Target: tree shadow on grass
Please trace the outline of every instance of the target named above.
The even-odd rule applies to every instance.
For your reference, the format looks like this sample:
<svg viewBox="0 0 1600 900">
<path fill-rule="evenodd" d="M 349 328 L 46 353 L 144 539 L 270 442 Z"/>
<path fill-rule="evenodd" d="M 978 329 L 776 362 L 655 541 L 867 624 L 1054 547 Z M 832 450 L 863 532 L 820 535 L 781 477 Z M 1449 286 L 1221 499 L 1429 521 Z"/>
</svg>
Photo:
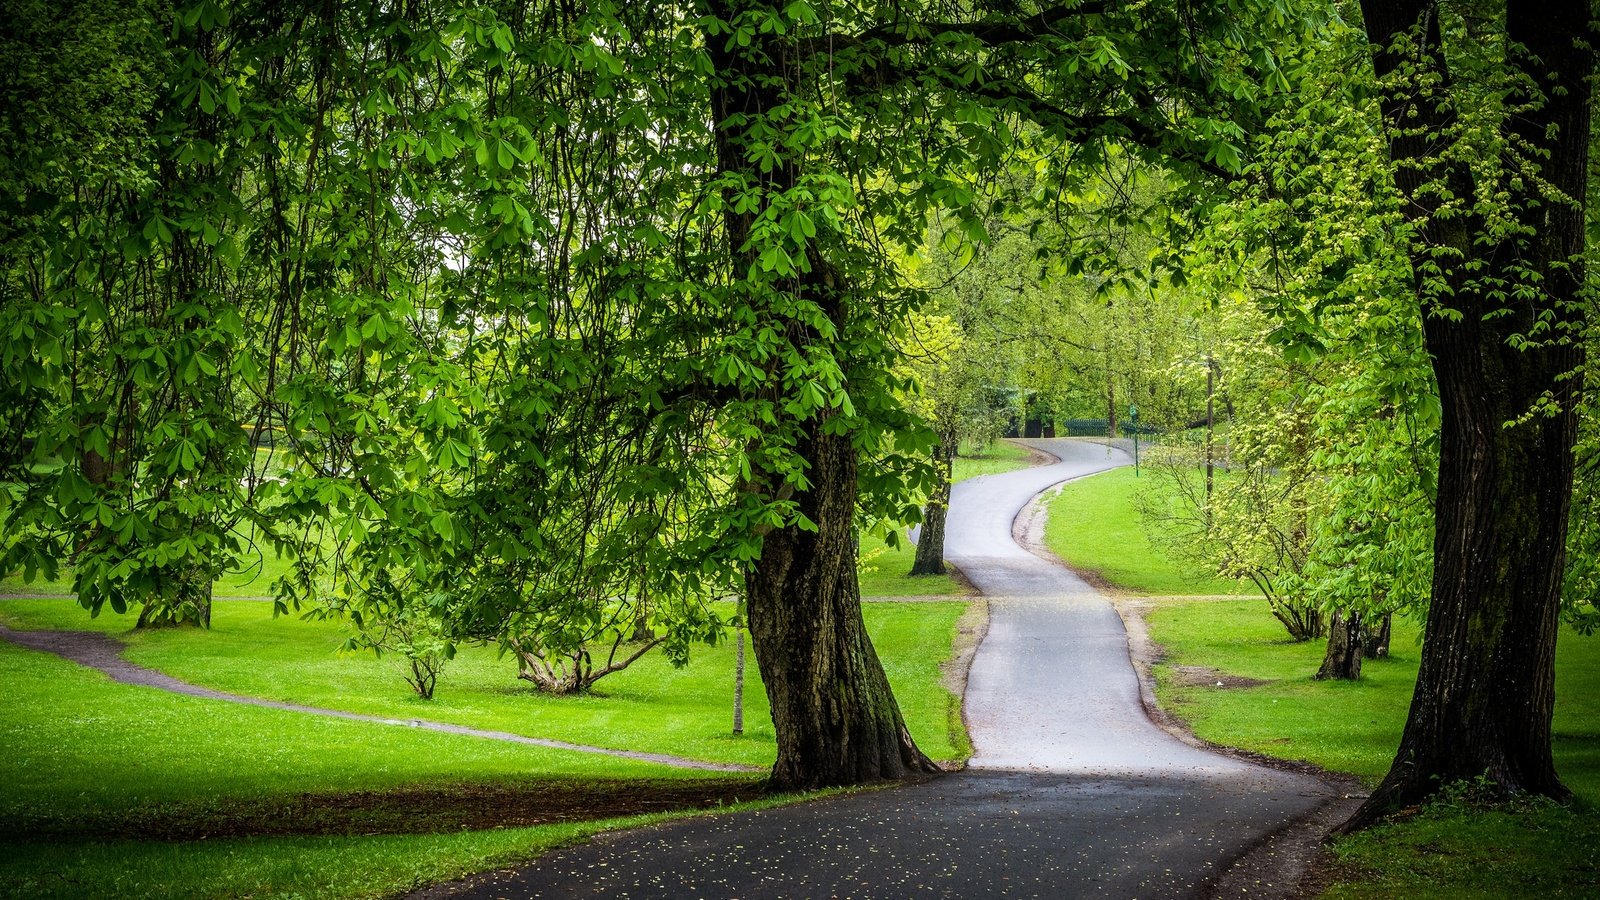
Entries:
<svg viewBox="0 0 1600 900">
<path fill-rule="evenodd" d="M 676 810 L 709 809 L 757 799 L 765 794 L 762 779 L 751 776 L 714 779 L 655 781 L 533 781 L 513 783 L 431 785 L 380 791 L 321 792 L 290 796 L 162 805 L 74 819 L 0 822 L 0 839 L 23 841 L 122 838 L 179 841 L 257 836 L 317 836 L 439 833 L 588 821 Z"/>
</svg>

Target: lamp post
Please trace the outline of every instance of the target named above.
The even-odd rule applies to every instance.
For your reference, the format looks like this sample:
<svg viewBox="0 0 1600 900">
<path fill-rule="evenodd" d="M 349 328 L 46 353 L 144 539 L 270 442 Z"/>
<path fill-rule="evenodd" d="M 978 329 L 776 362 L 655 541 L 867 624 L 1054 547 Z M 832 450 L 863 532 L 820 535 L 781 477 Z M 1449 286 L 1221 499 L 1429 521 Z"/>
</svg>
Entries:
<svg viewBox="0 0 1600 900">
<path fill-rule="evenodd" d="M 1139 473 L 1139 441 L 1138 412 L 1136 404 L 1130 404 L 1130 411 L 1129 415 L 1130 427 L 1133 433 L 1134 451 L 1135 476 L 1138 477 Z"/>
</svg>

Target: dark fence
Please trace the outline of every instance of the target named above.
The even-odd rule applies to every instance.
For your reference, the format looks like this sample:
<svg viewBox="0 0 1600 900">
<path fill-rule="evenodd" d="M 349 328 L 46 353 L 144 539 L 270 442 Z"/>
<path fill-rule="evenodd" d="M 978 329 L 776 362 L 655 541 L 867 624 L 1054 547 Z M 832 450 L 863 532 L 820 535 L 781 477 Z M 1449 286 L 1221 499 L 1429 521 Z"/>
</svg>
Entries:
<svg viewBox="0 0 1600 900">
<path fill-rule="evenodd" d="M 1065 436 L 1082 437 L 1103 437 L 1107 436 L 1108 420 L 1102 419 L 1071 419 L 1061 420 L 1059 433 Z M 1129 438 L 1136 433 L 1142 436 L 1159 434 L 1158 430 L 1142 423 L 1135 426 L 1124 420 L 1118 420 L 1118 434 Z"/>
</svg>

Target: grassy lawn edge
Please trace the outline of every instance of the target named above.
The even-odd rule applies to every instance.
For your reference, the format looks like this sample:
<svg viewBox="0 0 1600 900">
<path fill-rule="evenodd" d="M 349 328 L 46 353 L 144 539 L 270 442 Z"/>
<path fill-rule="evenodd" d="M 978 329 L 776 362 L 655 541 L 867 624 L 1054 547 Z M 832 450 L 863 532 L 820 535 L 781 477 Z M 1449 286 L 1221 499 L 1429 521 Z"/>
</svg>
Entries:
<svg viewBox="0 0 1600 900">
<path fill-rule="evenodd" d="M 390 897 L 480 874 L 530 864 L 546 853 L 581 844 L 600 834 L 660 825 L 707 816 L 750 812 L 841 795 L 847 791 L 836 789 L 800 794 L 782 794 L 712 809 L 677 810 L 594 821 L 440 834 L 333 837 L 252 837 L 177 843 L 130 840 L 91 840 L 49 843 L 13 840 L 0 842 L 0 896 L 65 898 L 87 896 L 116 896 L 126 898 L 186 896 L 274 896 L 360 898 Z"/>
<path fill-rule="evenodd" d="M 1386 771 L 1408 709 L 1420 646 L 1415 623 L 1396 621 L 1395 655 L 1389 660 L 1368 660 L 1361 683 L 1318 682 L 1311 679 L 1322 652 L 1322 641 L 1292 644 L 1256 601 L 1206 600 L 1171 597 L 1124 600 L 1117 605 L 1126 620 L 1141 619 L 1150 637 L 1149 682 L 1141 671 L 1141 687 L 1152 690 L 1159 709 L 1204 742 L 1331 773 L 1336 784 L 1351 778 L 1371 787 Z M 1497 805 L 1474 796 L 1470 785 L 1453 786 L 1435 801 L 1361 833 L 1336 839 L 1309 876 L 1313 895 L 1339 900 L 1578 897 L 1600 895 L 1600 751 L 1593 732 L 1600 689 L 1600 640 L 1565 631 L 1558 650 L 1557 765 L 1577 799 L 1566 805 L 1535 799 Z M 1199 669 L 1221 674 L 1224 688 L 1201 680 Z M 1130 620 L 1131 637 L 1140 626 Z"/>
</svg>

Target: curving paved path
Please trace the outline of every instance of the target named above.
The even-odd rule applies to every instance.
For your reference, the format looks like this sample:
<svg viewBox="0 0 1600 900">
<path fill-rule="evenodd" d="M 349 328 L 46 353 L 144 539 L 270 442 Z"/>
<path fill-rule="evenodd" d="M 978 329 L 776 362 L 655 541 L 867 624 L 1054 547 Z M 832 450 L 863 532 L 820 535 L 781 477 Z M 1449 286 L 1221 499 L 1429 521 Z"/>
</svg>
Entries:
<svg viewBox="0 0 1600 900">
<path fill-rule="evenodd" d="M 969 770 L 918 784 L 754 812 L 689 819 L 600 837 L 591 843 L 547 854 L 528 867 L 433 888 L 424 895 L 488 898 L 624 896 L 629 897 L 1183 897 L 1201 894 L 1228 864 L 1271 833 L 1312 813 L 1333 795 L 1323 782 L 1193 748 L 1153 726 L 1144 715 L 1121 621 L 1108 601 L 1058 563 L 1025 551 L 1012 537 L 1013 523 L 1037 493 L 1063 481 L 1127 463 L 1125 455 L 1094 443 L 1050 438 L 1024 442 L 1058 457 L 1056 464 L 976 479 L 955 486 L 947 534 L 946 553 L 990 599 L 990 627 L 970 670 L 965 707 L 976 751 Z M 1295 885 L 1257 882 L 1252 896 L 1286 895 Z"/>
<path fill-rule="evenodd" d="M 946 539 L 946 555 L 990 600 L 990 626 L 969 674 L 964 706 L 976 753 L 970 768 L 1108 775 L 1178 774 L 1235 775 L 1260 771 L 1257 767 L 1182 743 L 1153 724 L 1144 712 L 1122 621 L 1109 600 L 1052 557 L 1048 560 L 1021 547 L 1013 537 L 1013 523 L 1036 495 L 1063 482 L 1132 463 L 1127 454 L 1092 442 L 1067 439 L 1034 439 L 1021 442 L 1057 457 L 1057 463 L 955 484 Z"/>
</svg>

